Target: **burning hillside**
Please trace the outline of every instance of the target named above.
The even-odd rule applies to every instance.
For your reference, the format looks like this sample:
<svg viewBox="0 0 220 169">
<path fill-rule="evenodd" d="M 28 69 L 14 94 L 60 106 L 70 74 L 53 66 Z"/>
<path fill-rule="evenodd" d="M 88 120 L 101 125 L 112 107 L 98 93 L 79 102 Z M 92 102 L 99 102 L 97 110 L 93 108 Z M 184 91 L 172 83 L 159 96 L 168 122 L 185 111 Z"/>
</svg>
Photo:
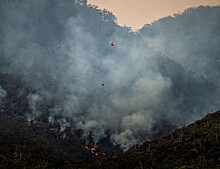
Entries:
<svg viewBox="0 0 220 169">
<path fill-rule="evenodd" d="M 86 149 L 92 151 L 90 152 L 96 156 L 101 155 L 106 156 L 106 154 L 101 152 L 97 152 L 95 148 L 90 148 L 86 146 L 80 146 Z"/>
<path fill-rule="evenodd" d="M 205 7 L 191 8 L 173 17 L 167 17 L 145 26 L 139 32 L 132 32 L 130 28 L 117 25 L 116 18 L 111 12 L 106 10 L 102 11 L 94 6 L 88 5 L 86 0 L 18 0 L 0 0 L 0 115 L 2 120 L 0 133 L 2 148 L 1 165 L 10 168 L 54 168 L 88 167 L 83 163 L 97 165 L 97 161 L 116 156 L 136 145 L 148 140 L 153 140 L 169 133 L 183 124 L 188 124 L 204 116 L 208 113 L 220 109 L 220 83 L 219 79 L 220 69 L 219 57 L 220 23 L 220 7 Z M 205 153 L 209 151 L 200 147 L 201 151 L 197 149 L 194 153 Z M 142 158 L 143 153 L 139 152 L 138 157 Z M 204 157 L 199 157 L 198 161 L 203 161 Z M 41 161 L 37 161 L 38 157 Z"/>
</svg>

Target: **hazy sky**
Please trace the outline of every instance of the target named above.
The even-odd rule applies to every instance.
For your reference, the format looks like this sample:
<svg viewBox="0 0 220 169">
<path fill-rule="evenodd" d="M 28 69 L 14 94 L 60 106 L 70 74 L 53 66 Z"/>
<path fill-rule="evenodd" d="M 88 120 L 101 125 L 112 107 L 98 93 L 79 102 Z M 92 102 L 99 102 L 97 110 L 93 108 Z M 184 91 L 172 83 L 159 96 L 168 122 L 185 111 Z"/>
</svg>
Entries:
<svg viewBox="0 0 220 169">
<path fill-rule="evenodd" d="M 102 9 L 104 8 L 109 10 L 113 12 L 116 16 L 118 19 L 118 23 L 123 26 L 125 25 L 131 27 L 135 30 L 140 29 L 144 24 L 153 22 L 153 21 L 163 17 L 166 16 L 171 15 L 174 13 L 183 12 L 183 10 L 189 7 L 194 7 L 202 5 L 209 5 L 213 6 L 220 5 L 220 0 L 88 0 L 88 3 L 95 5 Z"/>
</svg>

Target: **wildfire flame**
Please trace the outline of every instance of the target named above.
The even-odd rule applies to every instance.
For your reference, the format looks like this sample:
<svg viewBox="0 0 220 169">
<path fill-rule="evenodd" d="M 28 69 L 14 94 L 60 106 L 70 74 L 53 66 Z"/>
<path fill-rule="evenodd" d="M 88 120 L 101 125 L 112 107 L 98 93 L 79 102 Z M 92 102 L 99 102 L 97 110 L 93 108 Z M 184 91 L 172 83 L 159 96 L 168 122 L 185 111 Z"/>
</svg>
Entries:
<svg viewBox="0 0 220 169">
<path fill-rule="evenodd" d="M 104 155 L 105 156 L 107 154 L 99 152 L 94 152 L 97 150 L 94 148 L 90 148 L 86 146 L 80 146 L 83 147 L 88 150 L 89 150 L 96 156 L 100 155 Z"/>
<path fill-rule="evenodd" d="M 81 146 L 81 147 L 91 151 L 93 155 L 94 154 L 96 156 L 101 155 L 106 156 L 106 154 L 101 152 L 97 152 L 95 148 L 90 148 L 86 146 Z M 50 128 L 50 131 L 56 132 L 56 129 L 52 128 Z M 65 139 L 65 135 L 59 137 L 62 139 Z"/>
</svg>

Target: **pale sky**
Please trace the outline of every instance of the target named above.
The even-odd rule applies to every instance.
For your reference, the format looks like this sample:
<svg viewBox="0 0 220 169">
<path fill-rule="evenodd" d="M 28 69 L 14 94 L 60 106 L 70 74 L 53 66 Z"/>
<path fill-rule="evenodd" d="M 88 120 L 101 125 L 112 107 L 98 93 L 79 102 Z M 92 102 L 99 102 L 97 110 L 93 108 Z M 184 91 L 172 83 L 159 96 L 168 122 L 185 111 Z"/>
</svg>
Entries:
<svg viewBox="0 0 220 169">
<path fill-rule="evenodd" d="M 112 12 L 117 17 L 117 21 L 119 25 L 123 26 L 125 25 L 132 28 L 134 30 L 140 29 L 143 25 L 151 23 L 155 20 L 156 20 L 163 17 L 171 15 L 175 13 L 182 12 L 187 8 L 192 7 L 196 7 L 202 5 L 208 5 L 213 6 L 220 5 L 220 0 L 88 0 L 88 3 L 93 5 L 97 5 L 100 9 L 107 9 Z"/>
</svg>

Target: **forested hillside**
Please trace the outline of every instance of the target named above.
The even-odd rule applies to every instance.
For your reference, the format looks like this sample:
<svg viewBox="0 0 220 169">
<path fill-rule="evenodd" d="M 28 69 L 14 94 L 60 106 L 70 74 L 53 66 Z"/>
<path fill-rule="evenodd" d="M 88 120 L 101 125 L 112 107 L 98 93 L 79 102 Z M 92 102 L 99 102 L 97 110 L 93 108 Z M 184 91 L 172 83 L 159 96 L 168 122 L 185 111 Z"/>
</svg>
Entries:
<svg viewBox="0 0 220 169">
<path fill-rule="evenodd" d="M 75 134 L 79 132 L 74 142 L 79 142 L 81 146 L 101 147 L 100 151 L 113 156 L 147 140 L 153 140 L 166 134 L 185 124 L 189 124 L 203 117 L 208 113 L 220 110 L 220 50 L 219 46 L 220 38 L 220 7 L 202 7 L 186 9 L 182 14 L 176 14 L 172 17 L 166 17 L 145 26 L 137 32 L 133 32 L 127 27 L 122 27 L 117 24 L 117 18 L 108 10 L 99 10 L 96 6 L 88 5 L 86 0 L 0 0 L 0 111 L 6 125 L 10 121 L 15 124 L 11 115 L 23 119 L 22 126 L 29 122 L 34 122 L 48 126 L 56 126 L 59 136 L 65 137 L 70 132 Z M 17 127 L 13 127 L 7 132 L 7 128 L 2 127 L 1 132 L 9 134 L 16 131 Z M 46 129 L 32 132 L 32 129 L 24 129 L 34 135 Z M 73 152 L 78 152 L 78 146 L 73 145 Z M 19 133 L 23 133 L 23 129 L 19 127 Z M 13 160 L 11 152 L 7 155 Z M 68 143 L 66 149 L 72 146 Z M 110 45 L 114 41 L 114 46 Z"/>
</svg>

